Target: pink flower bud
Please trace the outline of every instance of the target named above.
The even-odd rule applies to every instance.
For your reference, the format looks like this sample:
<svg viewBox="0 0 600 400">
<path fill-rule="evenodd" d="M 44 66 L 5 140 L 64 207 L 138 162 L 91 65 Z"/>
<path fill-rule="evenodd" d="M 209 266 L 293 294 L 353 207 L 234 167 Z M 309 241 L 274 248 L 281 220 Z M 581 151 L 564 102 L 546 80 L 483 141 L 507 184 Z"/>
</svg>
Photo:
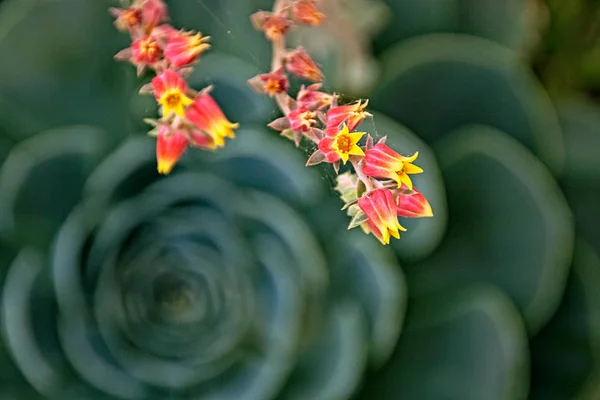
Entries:
<svg viewBox="0 0 600 400">
<path fill-rule="evenodd" d="M 298 47 L 288 55 L 286 65 L 287 70 L 293 74 L 299 77 L 314 81 L 319 81 L 323 79 L 323 74 L 320 70 L 317 65 L 301 46 Z"/>
<path fill-rule="evenodd" d="M 298 93 L 297 97 L 297 101 L 300 106 L 304 106 L 310 109 L 317 109 L 319 110 L 328 106 L 330 106 L 334 96 L 328 93 L 317 91 L 322 87 L 322 83 L 316 83 L 306 87 L 302 85 Z"/>
<path fill-rule="evenodd" d="M 130 7 L 126 9 L 116 8 L 111 8 L 109 11 L 116 19 L 114 23 L 117 29 L 121 31 L 126 31 L 133 32 L 141 24 L 142 18 L 142 14 L 141 10 L 137 7 Z"/>
<path fill-rule="evenodd" d="M 399 231 L 406 231 L 406 229 L 399 224 L 396 212 L 396 203 L 392 191 L 388 189 L 377 189 L 358 198 L 358 205 L 368 219 L 366 223 L 369 231 L 373 233 L 382 244 L 389 244 L 390 240 L 390 236 L 399 239 L 400 236 Z"/>
<path fill-rule="evenodd" d="M 161 0 L 145 0 L 141 6 L 142 23 L 145 33 L 151 33 L 152 29 L 168 19 L 168 12 L 166 4 Z"/>
<path fill-rule="evenodd" d="M 196 61 L 199 55 L 210 47 L 210 45 L 206 43 L 211 37 L 202 37 L 201 33 L 192 34 L 192 32 L 187 32 L 176 35 L 171 34 L 169 38 L 164 52 L 167 59 L 173 67 L 178 69 L 191 64 Z"/>
</svg>

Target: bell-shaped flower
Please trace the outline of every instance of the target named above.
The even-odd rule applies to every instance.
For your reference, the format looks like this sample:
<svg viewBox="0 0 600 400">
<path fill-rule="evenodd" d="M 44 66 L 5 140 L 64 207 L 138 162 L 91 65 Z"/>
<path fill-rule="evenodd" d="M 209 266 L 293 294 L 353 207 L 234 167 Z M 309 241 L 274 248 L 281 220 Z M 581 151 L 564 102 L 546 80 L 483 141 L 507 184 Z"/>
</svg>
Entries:
<svg viewBox="0 0 600 400">
<path fill-rule="evenodd" d="M 234 129 L 238 128 L 239 124 L 230 122 L 226 117 L 220 107 L 209 93 L 201 93 L 195 99 L 191 105 L 186 109 L 185 117 L 200 130 L 209 136 L 213 141 L 216 147 L 223 147 L 225 143 L 223 138 L 235 138 L 235 134 Z"/>
<path fill-rule="evenodd" d="M 367 218 L 365 230 L 370 231 L 384 245 L 389 244 L 391 236 L 397 239 L 400 237 L 399 231 L 406 231 L 406 229 L 399 224 L 397 213 L 397 206 L 392 191 L 389 189 L 381 188 L 367 193 L 358 199 L 358 206 Z"/>
<path fill-rule="evenodd" d="M 398 192 L 397 205 L 397 213 L 399 217 L 412 218 L 433 217 L 433 212 L 431 206 L 425 196 L 416 189 L 410 189 L 404 184 Z"/>
<path fill-rule="evenodd" d="M 292 17 L 295 22 L 307 25 L 316 26 L 321 25 L 326 15 L 318 11 L 315 0 L 296 0 L 292 6 Z"/>
<path fill-rule="evenodd" d="M 172 130 L 169 126 L 161 125 L 158 128 L 156 147 L 157 169 L 160 174 L 168 175 L 185 151 L 189 142 L 184 132 L 180 130 Z"/>
<path fill-rule="evenodd" d="M 364 110 L 368 106 L 368 101 L 363 102 L 359 101 L 358 102 L 351 104 L 333 107 L 328 110 L 327 115 L 327 126 L 326 130 L 328 135 L 335 135 L 339 129 L 339 128 L 342 123 L 346 123 L 349 130 L 353 130 L 357 128 L 360 123 L 367 117 L 372 115 Z"/>
<path fill-rule="evenodd" d="M 419 166 L 412 164 L 418 156 L 418 151 L 409 157 L 402 156 L 383 143 L 378 143 L 370 149 L 366 151 L 362 172 L 366 175 L 376 178 L 385 178 L 392 179 L 397 182 L 399 188 L 404 184 L 411 190 L 413 185 L 409 175 L 422 173 L 423 171 Z"/>
<path fill-rule="evenodd" d="M 181 32 L 176 35 L 171 34 L 167 42 L 164 52 L 166 58 L 173 67 L 178 69 L 189 65 L 195 62 L 201 53 L 210 48 L 210 46 L 207 42 L 211 37 L 204 37 L 199 33 L 193 34 L 193 32 Z"/>
</svg>

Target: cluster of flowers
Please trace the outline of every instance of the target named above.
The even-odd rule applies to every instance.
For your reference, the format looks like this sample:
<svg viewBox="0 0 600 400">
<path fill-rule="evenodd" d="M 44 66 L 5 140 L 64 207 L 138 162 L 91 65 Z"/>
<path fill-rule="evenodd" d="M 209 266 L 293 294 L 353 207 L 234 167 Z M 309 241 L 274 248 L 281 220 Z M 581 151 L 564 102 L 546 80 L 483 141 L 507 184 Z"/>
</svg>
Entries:
<svg viewBox="0 0 600 400">
<path fill-rule="evenodd" d="M 199 56 L 210 47 L 208 43 L 209 37 L 203 37 L 201 33 L 190 31 L 178 30 L 168 24 L 168 10 L 163 0 L 134 0 L 125 8 L 111 8 L 110 12 L 116 18 L 115 25 L 119 30 L 129 32 L 132 41 L 131 46 L 117 53 L 116 59 L 133 63 L 140 77 L 145 71 L 151 71 L 155 75 L 150 83 L 142 86 L 140 93 L 153 94 L 161 108 L 161 118 L 145 120 L 155 127 L 149 134 L 157 137 L 156 152 L 158 173 L 168 174 L 183 154 L 188 146 L 204 149 L 213 150 L 224 146 L 225 138 L 233 138 L 238 124 L 230 122 L 210 94 L 212 87 L 208 87 L 198 92 L 189 87 L 185 79 L 193 70 L 193 65 L 198 62 Z"/>
<path fill-rule="evenodd" d="M 274 98 L 284 116 L 273 121 L 268 125 L 299 145 L 303 139 L 313 142 L 317 150 L 308 158 L 307 167 L 324 162 L 331 163 L 337 175 L 336 188 L 345 204 L 343 208 L 352 219 L 348 229 L 360 226 L 367 234 L 372 233 L 382 244 L 388 244 L 391 237 L 399 238 L 399 232 L 407 230 L 398 223 L 398 216 L 412 218 L 433 216 L 431 206 L 423 195 L 414 188 L 409 175 L 422 173 L 423 169 L 413 164 L 419 153 L 404 157 L 386 145 L 384 137 L 375 144 L 371 135 L 355 131 L 364 119 L 373 116 L 365 110 L 369 101 L 360 101 L 350 104 L 338 105 L 338 96 L 321 91 L 324 76 L 319 67 L 301 45 L 294 49 L 286 48 L 285 34 L 297 25 L 321 25 L 326 17 L 319 9 L 318 0 L 276 0 L 272 12 L 260 11 L 250 17 L 255 28 L 263 32 L 268 40 L 272 41 L 273 58 L 270 72 L 252 77 L 248 82 L 255 90 Z M 289 82 L 287 73 L 314 82 L 308 86 L 302 85 L 295 98 L 288 93 Z M 353 171 L 338 174 L 341 161 L 344 165 L 349 161 Z M 362 145 L 358 144 L 364 136 L 366 142 Z"/>
</svg>

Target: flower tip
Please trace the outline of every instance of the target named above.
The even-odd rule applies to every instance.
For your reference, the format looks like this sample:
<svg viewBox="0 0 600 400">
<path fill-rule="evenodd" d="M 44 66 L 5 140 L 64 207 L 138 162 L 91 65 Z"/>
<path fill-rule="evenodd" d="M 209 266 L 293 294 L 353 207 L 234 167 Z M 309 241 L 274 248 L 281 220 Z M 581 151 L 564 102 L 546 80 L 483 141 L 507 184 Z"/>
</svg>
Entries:
<svg viewBox="0 0 600 400">
<path fill-rule="evenodd" d="M 175 164 L 176 163 L 170 160 L 166 160 L 162 159 L 157 162 L 157 170 L 159 174 L 164 175 L 168 175 L 172 170 Z"/>
</svg>

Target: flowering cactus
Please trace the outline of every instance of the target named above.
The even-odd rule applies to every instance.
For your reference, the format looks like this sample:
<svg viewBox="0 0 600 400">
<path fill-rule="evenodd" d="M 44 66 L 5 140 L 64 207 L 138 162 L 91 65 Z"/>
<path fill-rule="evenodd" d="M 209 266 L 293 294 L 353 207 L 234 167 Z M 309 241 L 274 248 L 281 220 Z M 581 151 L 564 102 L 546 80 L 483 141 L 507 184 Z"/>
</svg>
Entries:
<svg viewBox="0 0 600 400">
<path fill-rule="evenodd" d="M 111 13 L 116 17 L 115 26 L 120 30 L 129 32 L 132 40 L 132 45 L 116 54 L 115 59 L 131 62 L 136 68 L 139 77 L 149 69 L 156 75 L 149 84 L 143 86 L 140 93 L 153 93 L 161 109 L 161 119 L 148 119 L 147 122 L 155 127 L 149 134 L 157 137 L 156 155 L 158 173 L 169 174 L 188 146 L 204 149 L 213 150 L 224 146 L 224 138 L 234 138 L 238 124 L 230 122 L 224 115 L 219 106 L 210 95 L 211 86 L 198 92 L 188 87 L 185 79 L 192 71 L 193 65 L 198 62 L 199 56 L 211 46 L 207 43 L 210 38 L 197 32 L 178 30 L 168 24 L 168 9 L 163 0 L 134 0 L 125 8 L 111 8 Z"/>
<path fill-rule="evenodd" d="M 322 92 L 324 75 L 317 64 L 301 45 L 292 50 L 286 47 L 285 36 L 290 30 L 299 25 L 317 26 L 326 21 L 326 15 L 319 10 L 319 0 L 276 0 L 272 11 L 259 11 L 251 16 L 253 26 L 264 33 L 266 38 L 272 42 L 273 56 L 270 72 L 254 76 L 248 82 L 255 91 L 273 97 L 284 116 L 271 122 L 269 126 L 291 140 L 299 147 L 304 138 L 316 148 L 305 165 L 310 166 L 326 162 L 332 164 L 335 172 L 339 173 L 340 163 L 349 163 L 354 171 L 339 175 L 336 189 L 345 203 L 343 208 L 352 219 L 347 229 L 360 226 L 366 234 L 371 233 L 383 244 L 388 244 L 391 237 L 399 238 L 399 230 L 406 231 L 398 222 L 398 216 L 409 218 L 434 216 L 431 207 L 423 195 L 414 189 L 409 175 L 424 172 L 421 168 L 413 164 L 418 156 L 418 152 L 410 156 L 403 156 L 385 145 L 385 136 L 376 145 L 372 136 L 356 130 L 365 119 L 373 115 L 366 111 L 368 100 L 342 105 L 338 105 L 338 95 Z M 289 79 L 285 71 L 299 78 L 313 82 L 309 87 L 302 85 L 295 98 L 289 94 Z"/>
</svg>

